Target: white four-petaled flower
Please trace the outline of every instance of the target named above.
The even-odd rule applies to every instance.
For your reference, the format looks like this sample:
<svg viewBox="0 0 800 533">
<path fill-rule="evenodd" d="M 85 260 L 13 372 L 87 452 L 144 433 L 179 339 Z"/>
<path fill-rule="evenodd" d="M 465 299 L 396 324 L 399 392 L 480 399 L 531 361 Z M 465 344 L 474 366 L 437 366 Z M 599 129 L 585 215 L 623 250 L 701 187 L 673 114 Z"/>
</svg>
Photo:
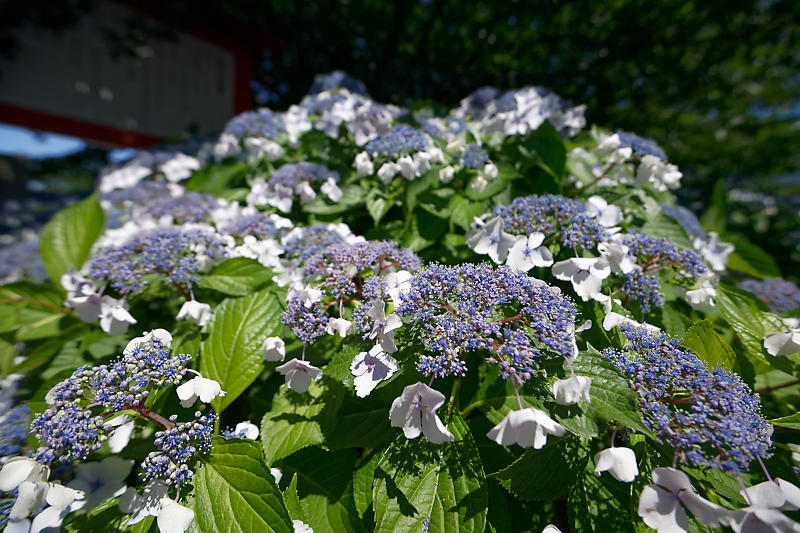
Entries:
<svg viewBox="0 0 800 533">
<path fill-rule="evenodd" d="M 542 448 L 546 443 L 548 434 L 559 437 L 565 434 L 565 428 L 554 420 L 544 411 L 531 407 L 509 412 L 500 423 L 493 427 L 487 434 L 490 439 L 504 446 L 516 444 L 524 448 L 532 447 L 536 449 Z"/>
<path fill-rule="evenodd" d="M 399 368 L 395 359 L 384 350 L 380 344 L 377 344 L 367 352 L 361 352 L 355 356 L 351 364 L 351 373 L 355 376 L 354 381 L 354 386 L 357 396 L 362 398 L 368 396 L 371 392 L 381 381 L 389 379 Z"/>
<path fill-rule="evenodd" d="M 275 369 L 285 377 L 285 383 L 289 388 L 298 393 L 305 393 L 310 386 L 311 382 L 321 379 L 322 375 L 322 370 L 305 361 L 294 358 Z"/>
<path fill-rule="evenodd" d="M 202 327 L 210 320 L 212 313 L 211 306 L 208 304 L 202 303 L 192 299 L 187 301 L 183 304 L 176 317 L 176 320 L 186 320 L 194 323 L 201 327 Z"/>
<path fill-rule="evenodd" d="M 285 344 L 282 338 L 278 337 L 267 337 L 262 344 L 262 349 L 264 353 L 264 356 L 267 361 L 282 361 L 285 356 Z"/>
<path fill-rule="evenodd" d="M 573 258 L 555 263 L 552 267 L 553 276 L 560 280 L 570 281 L 576 293 L 581 297 L 583 301 L 587 301 L 600 294 L 600 290 L 603 280 L 610 275 L 611 269 L 608 261 L 603 257 L 597 258 Z"/>
<path fill-rule="evenodd" d="M 405 387 L 401 395 L 394 400 L 390 408 L 389 415 L 391 427 L 401 427 L 406 438 L 413 439 L 422 434 L 431 442 L 437 444 L 454 441 L 454 437 L 446 428 L 436 414 L 436 410 L 444 404 L 445 398 L 443 394 L 420 382 Z"/>
<path fill-rule="evenodd" d="M 504 224 L 502 217 L 495 217 L 484 224 L 475 226 L 468 234 L 466 238 L 467 245 L 477 253 L 483 255 L 488 255 L 495 263 L 499 264 L 505 261 L 511 248 L 516 243 L 516 238 L 503 230 Z"/>
<path fill-rule="evenodd" d="M 204 378 L 199 375 L 184 383 L 177 387 L 176 391 L 181 403 L 182 407 L 190 407 L 198 398 L 204 403 L 209 404 L 214 398 L 225 396 L 225 391 L 222 391 L 219 383 L 215 380 Z"/>
<path fill-rule="evenodd" d="M 633 481 L 639 472 L 635 454 L 632 449 L 625 447 L 612 447 L 599 451 L 594 457 L 595 467 L 594 471 L 595 475 L 600 476 L 602 472 L 608 471 L 616 480 L 623 482 L 629 483 Z"/>
<path fill-rule="evenodd" d="M 549 250 L 546 246 L 542 246 L 544 239 L 544 234 L 536 232 L 528 236 L 518 236 L 508 252 L 506 264 L 513 269 L 525 272 L 529 271 L 532 267 L 545 267 L 553 265 L 553 257 Z"/>
<path fill-rule="evenodd" d="M 590 377 L 573 375 L 569 378 L 562 380 L 558 380 L 553 383 L 552 389 L 556 402 L 561 405 L 572 405 L 578 403 L 582 398 L 589 403 L 590 399 L 589 393 L 592 379 Z"/>
</svg>

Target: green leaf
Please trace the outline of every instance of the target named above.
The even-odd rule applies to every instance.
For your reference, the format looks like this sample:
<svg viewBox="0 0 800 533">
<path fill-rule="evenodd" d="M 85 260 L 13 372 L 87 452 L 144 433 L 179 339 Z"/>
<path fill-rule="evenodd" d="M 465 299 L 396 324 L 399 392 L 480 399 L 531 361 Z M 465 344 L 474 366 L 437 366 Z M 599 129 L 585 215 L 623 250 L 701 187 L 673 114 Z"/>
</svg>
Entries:
<svg viewBox="0 0 800 533">
<path fill-rule="evenodd" d="M 682 226 L 671 217 L 665 214 L 660 210 L 654 213 L 648 211 L 648 217 L 645 223 L 642 227 L 642 232 L 646 233 L 655 237 L 665 238 L 674 244 L 683 248 L 693 250 L 693 245 Z"/>
<path fill-rule="evenodd" d="M 0 376 L 5 376 L 10 373 L 14 365 L 14 360 L 16 353 L 16 349 L 14 344 L 9 342 L 2 338 L 0 338 Z"/>
<path fill-rule="evenodd" d="M 539 128 L 526 137 L 521 146 L 529 152 L 533 152 L 536 157 L 538 165 L 554 178 L 558 184 L 564 173 L 567 153 L 563 138 L 547 120 Z"/>
<path fill-rule="evenodd" d="M 43 261 L 51 279 L 56 283 L 60 282 L 61 276 L 71 267 L 80 268 L 88 257 L 94 243 L 103 231 L 105 216 L 96 196 L 91 196 L 76 204 L 63 209 L 54 215 L 52 219 L 45 225 L 41 235 L 40 251 Z"/>
<path fill-rule="evenodd" d="M 364 464 L 356 470 L 353 476 L 353 488 L 354 504 L 358 515 L 362 517 L 372 503 L 373 486 L 377 467 L 382 457 L 382 453 L 374 453 L 368 462 Z"/>
<path fill-rule="evenodd" d="M 244 297 L 225 299 L 216 309 L 212 321 L 206 326 L 210 336 L 201 344 L 200 368 L 204 377 L 218 381 L 227 395 L 214 400 L 212 405 L 219 414 L 238 397 L 256 378 L 261 372 L 264 362 L 261 346 L 266 337 L 276 335 L 280 327 L 279 316 L 282 311 L 281 305 L 277 296 L 266 289 Z"/>
<path fill-rule="evenodd" d="M 450 218 L 451 222 L 465 230 L 469 229 L 473 221 L 474 217 L 479 216 L 487 210 L 482 203 L 471 201 L 459 195 L 454 195 L 450 201 L 450 207 L 451 211 Z"/>
<path fill-rule="evenodd" d="M 686 347 L 694 352 L 711 368 L 722 367 L 728 370 L 733 370 L 736 362 L 736 354 L 730 346 L 715 330 L 712 323 L 708 320 L 702 320 L 693 324 L 686 333 L 682 343 Z"/>
<path fill-rule="evenodd" d="M 708 209 L 702 216 L 700 220 L 701 225 L 705 231 L 713 231 L 720 232 L 724 231 L 728 215 L 727 197 L 728 197 L 727 187 L 724 180 L 718 180 L 715 184 L 711 197 L 710 205 Z"/>
<path fill-rule="evenodd" d="M 332 448 L 355 447 L 369 449 L 379 446 L 391 439 L 391 429 L 389 421 L 389 405 L 384 398 L 379 398 L 374 394 L 364 398 L 356 398 L 349 394 L 345 395 L 341 407 L 336 415 L 337 423 L 335 429 L 328 437 L 327 445 Z"/>
<path fill-rule="evenodd" d="M 371 189 L 366 197 L 366 207 L 376 226 L 389 210 L 392 206 L 382 194 L 377 189 Z"/>
<path fill-rule="evenodd" d="M 344 394 L 342 386 L 333 380 L 326 378 L 313 382 L 306 393 L 299 394 L 284 386 L 276 397 L 275 396 L 271 410 L 265 414 L 261 424 L 262 443 L 266 459 L 271 464 L 303 448 L 325 442 L 325 432 L 330 432 L 337 424 L 336 416 Z"/>
<path fill-rule="evenodd" d="M 770 420 L 769 421 L 771 424 L 782 427 L 795 430 L 800 430 L 800 413 L 796 413 L 796 414 L 788 416 Z"/>
<path fill-rule="evenodd" d="M 585 442 L 573 435 L 562 438 L 549 436 L 547 445 L 539 450 L 529 448 L 515 462 L 491 476 L 500 481 L 504 488 L 523 500 L 543 500 L 558 499 L 565 495 L 578 479 L 587 464 L 589 456 Z"/>
<path fill-rule="evenodd" d="M 245 185 L 244 176 L 251 168 L 249 163 L 243 162 L 237 162 L 232 164 L 208 166 L 197 171 L 183 184 L 186 190 L 221 196 L 225 196 L 234 185 Z"/>
<path fill-rule="evenodd" d="M 628 508 L 629 498 L 621 498 L 608 487 L 611 482 L 608 475 L 598 477 L 586 471 L 573 486 L 567 496 L 567 507 L 571 530 L 577 533 L 604 533 L 608 531 L 623 533 L 633 533 L 636 529 L 636 522 L 632 521 Z"/>
<path fill-rule="evenodd" d="M 292 519 L 303 520 L 303 514 L 298 494 L 297 493 L 297 474 L 295 473 L 292 478 L 284 493 L 284 502 Z"/>
<path fill-rule="evenodd" d="M 254 259 L 239 257 L 226 260 L 214 267 L 209 273 L 199 277 L 197 285 L 202 288 L 212 289 L 227 295 L 236 296 L 244 296 L 260 288 L 272 279 L 272 272 Z"/>
<path fill-rule="evenodd" d="M 408 223 L 404 242 L 404 246 L 409 248 L 413 251 L 419 251 L 431 245 L 448 230 L 447 220 L 436 216 L 425 210 L 419 210 L 413 214 Z"/>
<path fill-rule="evenodd" d="M 233 532 L 250 533 L 292 533 L 294 529 L 280 492 L 268 468 L 265 464 L 258 443 L 243 439 L 226 439 L 215 438 L 213 448 L 209 457 L 201 461 L 194 481 L 195 491 L 194 509 L 197 528 L 201 533 Z"/>
<path fill-rule="evenodd" d="M 728 256 L 727 269 L 745 273 L 756 278 L 765 279 L 778 277 L 782 276 L 780 270 L 774 259 L 761 248 L 745 239 L 730 235 L 725 235 L 722 240 L 729 242 L 735 246 L 734 251 Z"/>
<path fill-rule="evenodd" d="M 430 444 L 421 437 L 412 441 L 400 435 L 383 455 L 376 470 L 373 497 L 376 524 L 375 533 L 392 533 L 400 531 L 423 531 L 428 520 L 427 531 L 431 533 L 484 533 L 488 500 L 485 476 L 475 444 L 467 426 L 460 417 L 454 416 L 448 427 L 455 438 L 455 442 L 441 445 Z"/>
<path fill-rule="evenodd" d="M 285 459 L 282 466 L 287 470 L 295 473 L 297 477 L 297 493 L 300 499 L 301 516 L 303 521 L 310 525 L 315 533 L 334 533 L 343 532 L 366 533 L 366 529 L 361 521 L 354 505 L 351 485 L 357 452 L 349 449 L 331 452 L 315 449 L 304 449 Z"/>
</svg>

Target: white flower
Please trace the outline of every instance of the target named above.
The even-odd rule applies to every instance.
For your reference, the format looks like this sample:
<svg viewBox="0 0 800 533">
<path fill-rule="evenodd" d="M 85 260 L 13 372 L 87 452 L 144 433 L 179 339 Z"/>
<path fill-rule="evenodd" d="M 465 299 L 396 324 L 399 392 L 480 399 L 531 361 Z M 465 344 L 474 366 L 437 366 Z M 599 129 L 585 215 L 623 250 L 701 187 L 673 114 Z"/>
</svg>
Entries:
<svg viewBox="0 0 800 533">
<path fill-rule="evenodd" d="M 499 175 L 498 168 L 493 163 L 489 163 L 484 166 L 483 171 L 483 175 L 487 181 L 491 181 L 495 179 Z"/>
<path fill-rule="evenodd" d="M 343 192 L 338 186 L 336 182 L 333 178 L 329 177 L 320 187 L 321 192 L 327 196 L 331 201 L 335 203 L 340 201 L 343 196 Z"/>
<path fill-rule="evenodd" d="M 167 348 L 171 347 L 172 336 L 166 329 L 158 328 L 148 332 L 144 332 L 142 336 L 133 338 L 128 343 L 123 351 L 123 355 L 130 355 L 142 345 L 149 344 L 155 340 L 159 342 L 161 346 Z"/>
<path fill-rule="evenodd" d="M 135 428 L 133 420 L 128 420 L 127 416 L 123 415 L 108 422 L 109 425 L 118 426 L 111 433 L 106 441 L 112 453 L 120 453 L 128 444 Z"/>
<path fill-rule="evenodd" d="M 294 358 L 282 365 L 277 367 L 276 370 L 285 377 L 285 382 L 288 387 L 298 393 L 305 393 L 308 389 L 312 380 L 319 380 L 322 376 L 322 370 L 305 361 Z"/>
<path fill-rule="evenodd" d="M 479 174 L 472 180 L 471 186 L 474 190 L 480 193 L 485 189 L 488 184 L 488 182 L 484 176 Z"/>
<path fill-rule="evenodd" d="M 100 321 L 101 329 L 110 335 L 114 336 L 124 334 L 130 325 L 138 322 L 127 310 L 124 300 L 116 300 L 108 296 L 103 296 L 101 300 Z"/>
<path fill-rule="evenodd" d="M 595 467 L 594 471 L 595 475 L 600 476 L 602 472 L 607 471 L 618 481 L 629 483 L 632 482 L 639 473 L 635 454 L 632 449 L 625 447 L 611 447 L 598 452 L 594 457 Z"/>
<path fill-rule="evenodd" d="M 353 165 L 356 169 L 357 173 L 362 176 L 368 176 L 374 174 L 374 165 L 366 152 L 360 152 L 356 157 Z"/>
<path fill-rule="evenodd" d="M 408 180 L 413 180 L 416 175 L 416 166 L 413 160 L 410 156 L 403 156 L 398 159 L 397 162 L 398 169 L 402 176 Z"/>
<path fill-rule="evenodd" d="M 453 155 L 457 155 L 461 153 L 464 148 L 462 143 L 458 140 L 450 141 L 446 146 L 445 151 L 449 154 Z"/>
<path fill-rule="evenodd" d="M 548 524 L 542 531 L 542 533 L 562 533 L 562 531 L 556 526 L 552 524 Z"/>
<path fill-rule="evenodd" d="M 241 150 L 239 143 L 239 139 L 234 135 L 227 133 L 223 133 L 218 139 L 218 140 L 211 150 L 216 161 L 219 162 L 232 156 L 239 154 Z"/>
<path fill-rule="evenodd" d="M 439 174 L 439 178 L 442 183 L 446 184 L 452 181 L 454 177 L 455 173 L 455 168 L 449 165 L 440 169 Z"/>
<path fill-rule="evenodd" d="M 541 245 L 544 240 L 544 234 L 536 232 L 527 237 L 523 236 L 518 236 L 510 249 L 505 264 L 518 271 L 526 272 L 536 266 L 551 266 L 553 263 L 553 257 L 548 248 Z"/>
<path fill-rule="evenodd" d="M 253 160 L 257 161 L 262 159 L 266 156 L 271 161 L 275 161 L 281 158 L 285 153 L 284 148 L 275 142 L 265 138 L 257 137 L 249 137 L 244 140 L 245 147 Z"/>
<path fill-rule="evenodd" d="M 525 449 L 532 446 L 536 449 L 542 448 L 546 443 L 548 434 L 559 437 L 565 435 L 565 428 L 554 420 L 544 411 L 531 407 L 509 412 L 500 423 L 493 427 L 486 435 L 500 445 L 507 446 L 517 444 Z"/>
<path fill-rule="evenodd" d="M 621 210 L 618 206 L 611 204 L 610 206 L 605 199 L 600 196 L 595 195 L 590 197 L 586 202 L 587 210 L 587 214 L 591 217 L 596 218 L 599 223 L 606 227 L 613 227 L 620 223 L 623 219 L 623 215 Z"/>
<path fill-rule="evenodd" d="M 402 326 L 402 322 L 399 316 L 395 312 L 385 316 L 385 302 L 382 300 L 377 300 L 372 303 L 370 310 L 367 312 L 367 316 L 373 319 L 372 328 L 367 338 L 374 339 L 379 336 L 379 342 L 384 351 L 388 353 L 393 353 L 398 351 L 394 341 L 394 331 Z"/>
<path fill-rule="evenodd" d="M 84 493 L 56 483 L 37 482 L 25 481 L 18 488 L 17 498 L 8 514 L 9 521 L 5 531 L 37 532 L 59 530 L 64 518 L 72 511 L 79 509 L 83 504 Z M 28 517 L 40 509 L 45 503 L 49 504 L 30 521 Z"/>
<path fill-rule="evenodd" d="M 291 105 L 287 111 L 283 115 L 284 123 L 290 143 L 293 145 L 297 143 L 300 135 L 312 129 L 312 124 L 308 116 L 308 110 L 298 105 Z"/>
<path fill-rule="evenodd" d="M 552 268 L 553 275 L 558 279 L 571 282 L 576 293 L 580 296 L 583 301 L 587 301 L 592 298 L 600 294 L 600 288 L 604 279 L 610 275 L 611 270 L 608 262 L 604 257 L 598 258 L 573 258 L 555 263 Z"/>
<path fill-rule="evenodd" d="M 322 291 L 311 286 L 307 284 L 299 293 L 300 298 L 302 298 L 304 307 L 311 307 L 314 303 L 321 302 L 323 295 Z"/>
<path fill-rule="evenodd" d="M 68 297 L 65 301 L 65 306 L 74 310 L 81 321 L 88 323 L 94 322 L 100 317 L 103 306 L 103 298 L 94 293 L 89 295 Z"/>
<path fill-rule="evenodd" d="M 0 492 L 8 492 L 15 489 L 24 482 L 41 482 L 46 480 L 49 474 L 49 468 L 28 457 L 19 456 L 10 458 L 3 466 L 0 470 Z"/>
<path fill-rule="evenodd" d="M 343 318 L 330 318 L 326 328 L 326 332 L 331 335 L 334 335 L 338 333 L 340 337 L 345 337 L 353 331 L 353 323 L 350 321 Z"/>
<path fill-rule="evenodd" d="M 788 329 L 785 331 L 767 333 L 764 338 L 763 344 L 768 353 L 773 356 L 786 356 L 800 351 L 800 329 Z"/>
<path fill-rule="evenodd" d="M 191 176 L 194 171 L 200 169 L 200 163 L 197 158 L 178 152 L 169 160 L 162 164 L 159 168 L 169 182 L 174 183 L 185 180 Z"/>
<path fill-rule="evenodd" d="M 377 174 L 379 178 L 384 184 L 388 184 L 400 170 L 399 165 L 393 162 L 386 162 L 379 169 Z"/>
<path fill-rule="evenodd" d="M 800 488 L 791 483 L 780 478 L 775 478 L 771 481 L 766 481 L 740 491 L 743 497 L 749 500 L 754 507 L 769 508 L 792 511 L 797 510 L 800 506 Z"/>
<path fill-rule="evenodd" d="M 191 523 L 194 519 L 194 512 L 190 509 L 179 504 L 174 500 L 167 498 L 163 498 L 160 502 L 161 508 L 157 516 L 157 524 L 161 533 L 183 533 L 188 530 Z"/>
<path fill-rule="evenodd" d="M 280 469 L 276 468 L 270 468 L 270 472 L 274 479 L 276 484 L 279 484 L 281 480 L 283 475 Z"/>
<path fill-rule="evenodd" d="M 313 533 L 313 529 L 307 524 L 299 520 L 292 520 L 293 528 L 293 533 Z"/>
<path fill-rule="evenodd" d="M 274 239 L 266 239 L 260 240 L 252 235 L 248 235 L 243 238 L 243 244 L 235 247 L 229 257 L 244 257 L 256 260 L 263 265 L 269 267 L 277 267 L 280 261 L 280 256 L 284 251 L 283 247 Z"/>
<path fill-rule="evenodd" d="M 390 408 L 389 415 L 391 427 L 401 427 L 406 438 L 413 439 L 422 434 L 432 443 L 437 444 L 454 441 L 454 437 L 446 428 L 436 414 L 436 410 L 444 404 L 445 398 L 443 394 L 422 383 L 418 382 L 405 387 L 401 395 L 394 400 Z"/>
<path fill-rule="evenodd" d="M 295 186 L 295 192 L 299 195 L 301 203 L 307 203 L 313 201 L 317 195 L 310 183 L 306 181 L 302 181 Z"/>
<path fill-rule="evenodd" d="M 719 240 L 719 235 L 715 232 L 708 232 L 707 239 L 697 238 L 693 239 L 693 245 L 701 254 L 704 258 L 711 266 L 716 271 L 721 271 L 725 270 L 729 256 L 735 249 L 733 244 L 725 242 Z"/>
<path fill-rule="evenodd" d="M 616 312 L 607 312 L 604 318 L 602 326 L 604 330 L 609 331 L 614 328 L 623 324 L 636 328 L 644 328 L 652 333 L 656 333 L 660 332 L 660 328 L 647 323 L 640 323 L 635 321 Z"/>
<path fill-rule="evenodd" d="M 133 163 L 107 173 L 100 178 L 99 191 L 102 193 L 110 192 L 116 189 L 124 189 L 134 187 L 143 179 L 153 173 L 151 169 L 138 163 Z"/>
<path fill-rule="evenodd" d="M 649 182 L 653 184 L 657 191 L 662 192 L 679 187 L 682 175 L 677 166 L 665 162 L 653 155 L 648 154 L 642 157 L 640 164 L 638 168 L 636 178 L 639 183 Z"/>
<path fill-rule="evenodd" d="M 209 404 L 214 398 L 225 396 L 225 391 L 222 391 L 219 383 L 215 380 L 204 378 L 199 375 L 177 387 L 176 392 L 183 407 L 190 407 L 198 398 L 204 403 Z"/>
<path fill-rule="evenodd" d="M 367 352 L 361 352 L 355 356 L 351 364 L 351 373 L 355 376 L 354 381 L 354 386 L 357 396 L 362 398 L 368 396 L 371 392 L 381 381 L 389 379 L 399 368 L 396 360 L 383 349 L 379 343 Z"/>
<path fill-rule="evenodd" d="M 212 315 L 211 305 L 198 302 L 195 299 L 184 302 L 176 317 L 176 320 L 186 320 L 202 327 L 209 321 Z"/>
<path fill-rule="evenodd" d="M 684 291 L 684 297 L 693 309 L 701 309 L 705 307 L 714 305 L 714 299 L 717 294 L 715 285 L 717 277 L 714 273 L 709 272 L 696 278 L 696 289 Z"/>
<path fill-rule="evenodd" d="M 582 399 L 590 401 L 589 394 L 592 378 L 584 376 L 572 376 L 564 380 L 558 380 L 553 383 L 552 389 L 556 402 L 561 405 L 572 405 L 577 403 Z"/>
<path fill-rule="evenodd" d="M 415 167 L 415 172 L 416 176 L 419 176 L 430 170 L 431 166 L 431 156 L 427 152 L 421 151 L 414 154 L 413 159 Z"/>
<path fill-rule="evenodd" d="M 246 198 L 246 202 L 248 206 L 261 206 L 268 204 L 269 188 L 266 181 L 261 177 L 256 177 L 251 184 L 251 189 Z"/>
<path fill-rule="evenodd" d="M 135 462 L 112 454 L 99 462 L 78 463 L 76 467 L 77 473 L 75 479 L 69 483 L 68 487 L 85 493 L 85 501 L 81 506 L 91 510 L 105 502 L 124 493 L 126 489 L 125 480 Z"/>
<path fill-rule="evenodd" d="M 285 356 L 285 344 L 282 338 L 278 337 L 267 337 L 262 344 L 262 348 L 266 361 L 282 361 Z"/>
<path fill-rule="evenodd" d="M 256 440 L 259 436 L 260 432 L 258 427 L 254 424 L 249 421 L 244 421 L 237 424 L 233 430 L 233 434 L 237 437 L 244 438 L 252 440 Z"/>
<path fill-rule="evenodd" d="M 153 480 L 148 483 L 141 495 L 133 488 L 129 487 L 120 497 L 118 506 L 121 512 L 127 514 L 133 514 L 128 522 L 129 526 L 139 522 L 148 516 L 157 516 L 161 510 L 162 506 L 162 499 L 166 499 L 168 494 L 168 487 L 160 480 Z"/>
<path fill-rule="evenodd" d="M 720 525 L 729 525 L 732 512 L 701 497 L 694 492 L 688 477 L 682 471 L 671 468 L 660 467 L 654 469 L 652 475 L 655 484 L 645 486 L 640 497 L 638 509 L 638 514 L 643 520 L 645 524 L 661 533 L 668 533 L 688 531 L 688 518 L 683 506 L 693 513 L 698 520 L 709 527 L 716 527 Z"/>
<path fill-rule="evenodd" d="M 467 245 L 477 253 L 482 255 L 487 254 L 495 263 L 499 264 L 505 261 L 508 255 L 510 248 L 515 244 L 516 240 L 514 236 L 503 231 L 504 220 L 499 217 L 495 217 L 481 226 L 475 226 L 467 235 L 466 241 Z"/>
<path fill-rule="evenodd" d="M 628 254 L 629 250 L 628 246 L 618 242 L 610 242 L 606 243 L 599 243 L 597 247 L 602 256 L 608 263 L 612 271 L 617 274 L 627 274 L 637 268 L 635 260 Z"/>
<path fill-rule="evenodd" d="M 410 272 L 405 270 L 396 271 L 391 270 L 381 274 L 384 284 L 386 292 L 388 293 L 395 305 L 399 305 L 401 296 L 411 289 L 411 281 L 414 275 Z"/>
</svg>

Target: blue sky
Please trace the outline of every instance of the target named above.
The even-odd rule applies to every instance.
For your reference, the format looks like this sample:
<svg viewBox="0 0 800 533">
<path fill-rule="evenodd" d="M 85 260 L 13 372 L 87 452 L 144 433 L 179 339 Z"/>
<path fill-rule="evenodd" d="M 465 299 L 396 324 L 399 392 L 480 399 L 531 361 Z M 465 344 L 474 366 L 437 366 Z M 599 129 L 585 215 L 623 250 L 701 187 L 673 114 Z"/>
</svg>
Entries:
<svg viewBox="0 0 800 533">
<path fill-rule="evenodd" d="M 0 155 L 19 155 L 34 158 L 41 158 L 65 156 L 86 148 L 86 143 L 81 139 L 53 133 L 35 132 L 26 128 L 19 127 L 0 123 Z"/>
</svg>

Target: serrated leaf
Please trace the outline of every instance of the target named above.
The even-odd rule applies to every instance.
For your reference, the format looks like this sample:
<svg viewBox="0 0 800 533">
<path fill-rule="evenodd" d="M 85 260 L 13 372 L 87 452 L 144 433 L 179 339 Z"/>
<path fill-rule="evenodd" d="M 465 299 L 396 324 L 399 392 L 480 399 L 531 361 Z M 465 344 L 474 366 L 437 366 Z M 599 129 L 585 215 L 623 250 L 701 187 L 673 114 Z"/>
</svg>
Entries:
<svg viewBox="0 0 800 533">
<path fill-rule="evenodd" d="M 736 360 L 736 354 L 727 342 L 716 332 L 712 323 L 708 320 L 702 320 L 693 324 L 687 331 L 681 344 L 694 352 L 711 368 L 722 367 L 728 370 L 733 370 Z"/>
<path fill-rule="evenodd" d="M 51 279 L 58 284 L 62 275 L 71 267 L 80 269 L 84 262 L 88 257 L 94 243 L 103 231 L 105 219 L 104 213 L 96 197 L 92 196 L 57 212 L 45 226 L 41 233 L 40 248 L 42 259 Z"/>
<path fill-rule="evenodd" d="M 283 494 L 285 504 L 290 516 L 294 520 L 304 520 L 302 509 L 300 505 L 300 501 L 297 492 L 297 474 L 295 473 Z"/>
<path fill-rule="evenodd" d="M 330 432 L 337 424 L 336 416 L 344 393 L 342 386 L 328 378 L 313 382 L 306 393 L 299 394 L 284 386 L 274 399 L 271 410 L 265 414 L 261 424 L 262 443 L 266 459 L 271 464 L 303 448 L 325 442 L 325 432 Z"/>
<path fill-rule="evenodd" d="M 410 440 L 400 435 L 383 455 L 376 470 L 373 497 L 376 524 L 375 533 L 392 533 L 400 531 L 421 531 L 426 530 L 430 533 L 484 533 L 488 500 L 485 477 L 475 444 L 467 426 L 460 417 L 455 416 L 447 427 L 455 437 L 455 442 L 441 445 L 434 445 L 422 439 Z"/>
<path fill-rule="evenodd" d="M 689 249 L 694 249 L 692 243 L 684 230 L 677 221 L 665 214 L 660 210 L 654 213 L 648 211 L 648 217 L 645 223 L 642 227 L 642 232 L 655 237 L 664 238 L 676 245 L 682 248 Z"/>
<path fill-rule="evenodd" d="M 253 259 L 240 257 L 226 260 L 216 266 L 208 273 L 198 278 L 197 285 L 202 288 L 212 289 L 227 295 L 236 296 L 244 296 L 260 288 L 272 279 L 272 271 Z"/>
<path fill-rule="evenodd" d="M 282 311 L 280 300 L 267 289 L 244 297 L 226 299 L 216 308 L 212 321 L 206 326 L 210 336 L 201 344 L 200 368 L 204 377 L 218 381 L 227 395 L 214 400 L 212 405 L 219 414 L 238 397 L 256 378 L 261 372 L 264 362 L 261 345 L 265 338 L 277 334 L 280 328 L 279 316 Z"/>
<path fill-rule="evenodd" d="M 567 498 L 567 507 L 571 530 L 577 533 L 604 533 L 609 530 L 621 533 L 631 533 L 635 531 L 636 522 L 632 521 L 625 502 L 607 488 L 608 478 L 598 477 L 586 471 L 568 493 Z"/>
<path fill-rule="evenodd" d="M 474 218 L 484 213 L 486 209 L 482 203 L 471 201 L 460 195 L 454 195 L 450 201 L 450 208 L 451 210 L 450 219 L 452 223 L 460 227 L 466 231 L 470 228 Z"/>
<path fill-rule="evenodd" d="M 351 485 L 356 456 L 355 450 L 340 450 L 333 453 L 317 449 L 304 449 L 285 459 L 283 465 L 286 470 L 295 472 L 297 479 L 297 492 L 303 521 L 310 525 L 315 533 L 361 532 L 366 533 L 366 529 L 360 520 L 354 505 Z"/>
<path fill-rule="evenodd" d="M 364 398 L 357 398 L 347 394 L 344 398 L 341 406 L 337 414 L 337 422 L 335 430 L 329 435 L 326 444 L 332 448 L 354 447 L 370 449 L 383 444 L 391 439 L 391 429 L 389 421 L 389 404 L 382 398 L 371 396 Z"/>
<path fill-rule="evenodd" d="M 357 469 L 353 475 L 353 489 L 354 505 L 359 516 L 363 516 L 366 511 L 372 503 L 373 488 L 375 476 L 375 472 L 383 454 L 379 452 L 373 454 L 369 461 Z"/>
<path fill-rule="evenodd" d="M 392 206 L 380 192 L 373 189 L 367 194 L 365 202 L 366 202 L 366 207 L 376 226 Z"/>
<path fill-rule="evenodd" d="M 784 417 L 768 420 L 771 424 L 782 427 L 795 430 L 800 430 L 800 413 L 796 413 L 796 414 Z"/>
<path fill-rule="evenodd" d="M 197 528 L 201 533 L 218 533 L 222 532 L 239 533 L 292 533 L 294 529 L 280 492 L 264 460 L 258 442 L 241 439 L 226 440 L 215 438 L 210 456 L 200 462 L 194 481 L 195 491 L 194 509 Z"/>
<path fill-rule="evenodd" d="M 565 495 L 582 473 L 588 461 L 589 456 L 586 444 L 579 438 L 572 436 L 560 438 L 550 436 L 546 446 L 539 450 L 529 448 L 515 462 L 491 476 L 500 481 L 504 488 L 523 500 L 544 500 L 557 499 Z"/>
</svg>

